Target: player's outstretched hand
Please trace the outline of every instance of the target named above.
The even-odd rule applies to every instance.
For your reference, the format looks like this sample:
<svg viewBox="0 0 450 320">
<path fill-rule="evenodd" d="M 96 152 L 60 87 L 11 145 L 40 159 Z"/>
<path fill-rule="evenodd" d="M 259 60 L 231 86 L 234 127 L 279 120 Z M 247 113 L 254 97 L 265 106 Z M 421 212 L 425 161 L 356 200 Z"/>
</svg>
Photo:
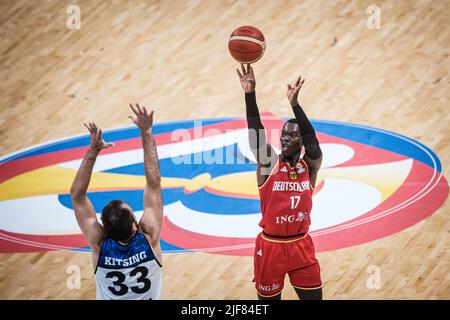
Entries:
<svg viewBox="0 0 450 320">
<path fill-rule="evenodd" d="M 98 151 L 111 147 L 115 147 L 115 144 L 111 142 L 107 143 L 103 140 L 102 134 L 102 130 L 97 127 L 95 123 L 88 123 L 88 125 L 84 124 L 85 127 L 89 130 L 90 134 L 90 147 L 95 150 Z"/>
<path fill-rule="evenodd" d="M 305 79 L 300 76 L 299 76 L 297 80 L 294 85 L 288 84 L 287 87 L 287 97 L 291 106 L 293 107 L 297 105 L 298 105 L 298 96 L 299 92 L 305 81 Z"/>
<path fill-rule="evenodd" d="M 241 83 L 242 88 L 243 88 L 246 93 L 251 93 L 255 91 L 256 84 L 255 77 L 253 69 L 250 65 L 251 64 L 247 64 L 247 70 L 244 65 L 245 64 L 241 64 L 242 73 L 240 72 L 238 68 L 236 70 Z"/>
<path fill-rule="evenodd" d="M 148 112 L 145 106 L 140 107 L 138 103 L 137 103 L 133 106 L 134 105 L 130 103 L 129 105 L 136 117 L 130 116 L 129 117 L 133 122 L 141 131 L 142 132 L 146 132 L 150 131 L 153 125 L 153 117 L 154 111 L 152 110 Z"/>
</svg>

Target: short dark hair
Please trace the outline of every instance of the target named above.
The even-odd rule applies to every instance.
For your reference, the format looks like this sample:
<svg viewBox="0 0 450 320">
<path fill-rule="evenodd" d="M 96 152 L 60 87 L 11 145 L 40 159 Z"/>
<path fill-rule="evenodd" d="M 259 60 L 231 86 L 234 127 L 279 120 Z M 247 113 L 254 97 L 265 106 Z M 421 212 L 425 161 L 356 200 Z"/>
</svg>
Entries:
<svg viewBox="0 0 450 320">
<path fill-rule="evenodd" d="M 283 128 L 289 123 L 297 124 L 299 128 L 300 136 L 301 134 L 300 127 L 297 120 L 298 119 L 292 118 L 288 120 L 284 123 Z"/>
<path fill-rule="evenodd" d="M 286 125 L 288 123 L 293 123 L 298 125 L 298 123 L 296 119 L 294 118 L 289 119 L 288 121 L 286 121 L 284 125 Z"/>
<path fill-rule="evenodd" d="M 101 220 L 103 224 L 104 229 L 107 235 L 113 239 L 119 241 L 125 241 L 129 240 L 132 234 L 132 228 L 135 221 L 134 215 L 129 209 L 122 206 L 125 202 L 121 200 L 112 200 L 103 208 L 101 216 Z"/>
</svg>

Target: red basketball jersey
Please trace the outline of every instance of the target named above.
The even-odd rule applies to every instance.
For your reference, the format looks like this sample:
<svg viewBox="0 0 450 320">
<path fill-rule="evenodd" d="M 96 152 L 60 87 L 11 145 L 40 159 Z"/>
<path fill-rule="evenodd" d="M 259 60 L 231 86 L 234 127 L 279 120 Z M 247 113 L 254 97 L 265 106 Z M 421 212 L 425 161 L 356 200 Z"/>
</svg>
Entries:
<svg viewBox="0 0 450 320">
<path fill-rule="evenodd" d="M 284 162 L 279 155 L 278 161 L 267 180 L 259 189 L 262 217 L 259 225 L 267 235 L 286 237 L 308 232 L 310 223 L 310 215 L 312 207 L 312 202 L 313 188 L 311 184 L 307 165 L 304 160 L 300 158 L 293 169 L 288 162 Z"/>
</svg>

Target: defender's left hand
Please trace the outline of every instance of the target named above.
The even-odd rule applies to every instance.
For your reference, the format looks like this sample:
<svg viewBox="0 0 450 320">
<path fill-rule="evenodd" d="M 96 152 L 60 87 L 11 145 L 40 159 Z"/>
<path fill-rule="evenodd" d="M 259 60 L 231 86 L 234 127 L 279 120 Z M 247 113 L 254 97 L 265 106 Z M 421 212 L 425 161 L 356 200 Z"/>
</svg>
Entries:
<svg viewBox="0 0 450 320">
<path fill-rule="evenodd" d="M 115 144 L 111 142 L 108 143 L 103 140 L 102 134 L 102 130 L 97 127 L 95 123 L 88 123 L 88 125 L 84 124 L 85 127 L 89 130 L 90 134 L 90 148 L 96 151 L 100 151 L 100 150 L 115 146 Z"/>
</svg>

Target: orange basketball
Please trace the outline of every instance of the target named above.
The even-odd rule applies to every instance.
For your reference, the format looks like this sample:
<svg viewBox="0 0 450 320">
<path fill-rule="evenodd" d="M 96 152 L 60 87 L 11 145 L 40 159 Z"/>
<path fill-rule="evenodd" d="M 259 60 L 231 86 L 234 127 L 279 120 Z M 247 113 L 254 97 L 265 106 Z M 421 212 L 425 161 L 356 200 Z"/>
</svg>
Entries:
<svg viewBox="0 0 450 320">
<path fill-rule="evenodd" d="M 229 39 L 228 46 L 230 53 L 238 62 L 246 64 L 249 63 L 253 63 L 259 60 L 263 56 L 265 49 L 265 41 L 264 36 L 260 30 L 255 27 L 251 26 L 241 26 L 232 32 Z"/>
</svg>

